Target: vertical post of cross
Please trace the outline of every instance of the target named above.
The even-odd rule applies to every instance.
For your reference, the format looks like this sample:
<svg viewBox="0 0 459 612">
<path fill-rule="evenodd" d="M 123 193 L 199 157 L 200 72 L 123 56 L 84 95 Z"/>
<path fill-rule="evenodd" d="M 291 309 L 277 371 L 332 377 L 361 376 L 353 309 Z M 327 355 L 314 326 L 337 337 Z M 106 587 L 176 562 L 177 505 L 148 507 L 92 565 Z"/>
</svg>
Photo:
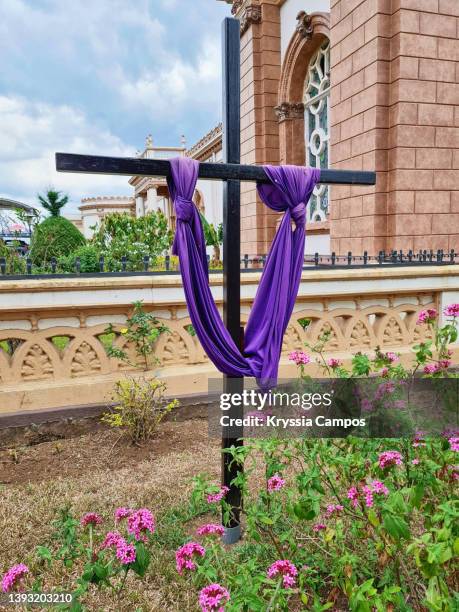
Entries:
<svg viewBox="0 0 459 612">
<path fill-rule="evenodd" d="M 242 341 L 240 314 L 240 180 L 228 180 L 223 182 L 223 316 L 224 322 L 233 339 L 242 350 Z M 239 20 L 232 18 L 225 18 L 222 25 L 222 61 L 223 67 L 222 82 L 223 116 L 222 137 L 223 159 L 225 163 L 240 164 L 240 29 Z M 230 544 L 240 540 L 240 511 L 242 499 L 240 488 L 232 483 L 239 469 L 228 454 L 222 453 L 222 484 L 230 489 L 225 498 L 232 510 L 229 520 L 222 517 L 225 532 L 223 538 L 225 543 Z M 239 430 L 222 433 L 222 449 L 242 445 L 243 427 Z M 223 389 L 225 393 L 242 392 L 244 384 L 243 378 L 232 378 L 224 375 Z M 243 411 L 241 406 L 230 406 L 229 418 L 241 418 Z"/>
</svg>

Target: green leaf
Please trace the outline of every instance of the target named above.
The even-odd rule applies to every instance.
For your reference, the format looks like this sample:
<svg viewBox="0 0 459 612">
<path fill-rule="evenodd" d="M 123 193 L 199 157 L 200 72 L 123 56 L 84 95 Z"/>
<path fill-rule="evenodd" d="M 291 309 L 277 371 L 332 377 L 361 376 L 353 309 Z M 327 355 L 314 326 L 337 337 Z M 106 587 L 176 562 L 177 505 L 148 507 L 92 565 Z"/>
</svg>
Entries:
<svg viewBox="0 0 459 612">
<path fill-rule="evenodd" d="M 386 513 L 383 519 L 383 525 L 385 529 L 394 539 L 398 540 L 403 538 L 407 540 L 410 536 L 410 530 L 408 524 L 402 518 Z"/>
</svg>

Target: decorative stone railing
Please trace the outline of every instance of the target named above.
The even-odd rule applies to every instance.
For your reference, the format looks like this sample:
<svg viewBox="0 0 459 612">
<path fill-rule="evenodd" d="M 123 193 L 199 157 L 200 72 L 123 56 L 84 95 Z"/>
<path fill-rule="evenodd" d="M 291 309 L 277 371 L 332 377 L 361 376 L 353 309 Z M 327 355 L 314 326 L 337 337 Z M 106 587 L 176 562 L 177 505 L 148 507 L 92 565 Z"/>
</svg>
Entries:
<svg viewBox="0 0 459 612">
<path fill-rule="evenodd" d="M 134 375 L 158 376 L 166 381 L 170 395 L 187 395 L 207 392 L 208 378 L 220 376 L 207 358 L 196 337 L 190 333 L 190 322 L 179 275 L 173 274 L 152 276 L 61 278 L 0 281 L 0 413 L 108 403 L 114 381 L 127 374 Z M 304 271 L 294 312 L 285 336 L 280 371 L 282 376 L 295 375 L 295 367 L 286 359 L 289 351 L 303 348 L 305 342 L 313 343 L 324 330 L 330 330 L 329 353 L 345 360 L 358 351 L 372 351 L 378 346 L 400 352 L 403 360 L 410 358 L 411 344 L 425 337 L 426 327 L 417 325 L 417 313 L 428 306 L 441 310 L 446 304 L 459 301 L 459 265 L 388 269 Z M 110 322 L 117 333 L 115 343 L 126 350 L 134 361 L 134 347 L 125 346 L 125 338 L 120 332 L 135 300 L 143 300 L 145 307 L 166 324 L 170 332 L 161 336 L 154 350 L 161 364 L 155 370 L 144 373 L 140 367 L 136 370 L 107 355 L 102 338 Z M 259 279 L 259 272 L 242 274 L 242 318 L 246 321 Z M 221 274 L 211 274 L 211 285 L 216 301 L 221 304 L 222 297 Z M 319 371 L 311 364 L 311 374 Z"/>
</svg>

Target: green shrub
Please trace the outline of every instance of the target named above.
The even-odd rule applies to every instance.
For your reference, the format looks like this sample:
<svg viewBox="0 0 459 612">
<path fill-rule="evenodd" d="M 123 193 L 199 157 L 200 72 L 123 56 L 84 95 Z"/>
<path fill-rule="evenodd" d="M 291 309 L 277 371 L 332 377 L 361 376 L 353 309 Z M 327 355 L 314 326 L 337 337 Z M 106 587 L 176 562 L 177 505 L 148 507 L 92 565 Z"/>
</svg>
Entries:
<svg viewBox="0 0 459 612">
<path fill-rule="evenodd" d="M 5 244 L 1 239 L 0 242 L 0 258 L 4 258 L 6 261 L 6 268 L 8 274 L 24 274 L 26 270 L 26 263 L 25 258 L 20 256 L 14 247 L 10 247 Z"/>
<path fill-rule="evenodd" d="M 122 257 L 127 257 L 127 266 L 129 270 L 143 270 L 143 258 L 147 255 L 150 259 L 150 267 L 155 265 L 157 257 L 169 249 L 172 242 L 172 233 L 168 228 L 167 217 L 160 211 L 149 213 L 142 217 L 136 218 L 124 213 L 112 213 L 107 215 L 95 232 L 91 242 L 99 249 L 105 260 L 107 270 L 118 271 L 122 269 Z"/>
<path fill-rule="evenodd" d="M 85 239 L 82 233 L 68 220 L 63 217 L 49 217 L 36 226 L 32 237 L 30 255 L 35 265 L 42 266 L 50 261 L 52 257 L 58 258 L 63 256 L 67 256 L 74 252 L 78 247 L 85 245 Z"/>
<path fill-rule="evenodd" d="M 100 271 L 99 262 L 100 254 L 98 249 L 92 245 L 85 245 L 79 247 L 69 255 L 58 259 L 58 267 L 59 271 L 72 273 L 75 272 L 75 261 L 77 257 L 80 259 L 80 271 L 83 273 L 94 273 Z"/>
</svg>

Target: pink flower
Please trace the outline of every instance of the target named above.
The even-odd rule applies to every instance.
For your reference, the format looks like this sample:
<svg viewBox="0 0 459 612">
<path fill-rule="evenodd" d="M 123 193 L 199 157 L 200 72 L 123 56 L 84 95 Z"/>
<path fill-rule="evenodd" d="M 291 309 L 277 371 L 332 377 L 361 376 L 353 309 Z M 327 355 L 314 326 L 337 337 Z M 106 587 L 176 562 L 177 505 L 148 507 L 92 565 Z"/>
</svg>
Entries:
<svg viewBox="0 0 459 612">
<path fill-rule="evenodd" d="M 342 364 L 342 362 L 338 359 L 334 358 L 330 358 L 328 361 L 328 366 L 332 368 L 333 369 L 340 367 Z"/>
<path fill-rule="evenodd" d="M 459 437 L 453 437 L 449 439 L 449 442 L 451 450 L 455 452 L 459 452 Z"/>
<path fill-rule="evenodd" d="M 396 353 L 392 352 L 387 352 L 385 356 L 387 360 L 391 362 L 392 363 L 396 362 L 399 360 L 399 356 Z"/>
<path fill-rule="evenodd" d="M 313 526 L 313 531 L 315 532 L 319 532 L 326 529 L 327 528 L 326 524 L 322 523 L 318 523 Z"/>
<path fill-rule="evenodd" d="M 419 311 L 417 323 L 420 324 L 433 322 L 436 319 L 437 315 L 437 311 L 434 309 L 429 309 L 425 310 Z"/>
<path fill-rule="evenodd" d="M 459 317 L 459 303 L 454 303 L 445 307 L 444 311 L 443 311 L 446 316 Z"/>
<path fill-rule="evenodd" d="M 116 556 L 123 565 L 127 565 L 135 562 L 136 558 L 136 547 L 132 544 L 128 544 L 122 537 L 118 544 L 116 550 Z"/>
<path fill-rule="evenodd" d="M 413 466 L 414 464 L 414 466 L 419 464 L 420 462 L 421 461 L 417 458 L 413 459 L 411 462 Z"/>
<path fill-rule="evenodd" d="M 13 566 L 5 573 L 2 579 L 2 591 L 5 593 L 12 591 L 17 585 L 20 581 L 29 571 L 28 567 L 25 564 L 21 563 Z"/>
<path fill-rule="evenodd" d="M 224 532 L 224 530 L 223 526 L 217 524 L 213 524 L 209 523 L 202 526 L 197 530 L 197 534 L 202 536 L 203 535 L 217 535 L 222 536 Z"/>
<path fill-rule="evenodd" d="M 218 492 L 214 494 L 208 494 L 206 499 L 208 503 L 216 503 L 221 501 L 225 495 L 229 492 L 229 488 L 226 486 L 222 486 Z"/>
<path fill-rule="evenodd" d="M 388 495 L 389 491 L 387 487 L 380 481 L 376 480 L 375 480 L 370 483 L 371 488 L 374 493 Z"/>
<path fill-rule="evenodd" d="M 129 508 L 124 507 L 120 507 L 116 509 L 114 514 L 115 518 L 115 523 L 119 523 L 122 519 L 129 517 L 133 512 L 133 510 Z"/>
<path fill-rule="evenodd" d="M 369 508 L 373 507 L 374 503 L 374 494 L 379 494 L 388 495 L 389 491 L 385 485 L 381 482 L 376 480 L 371 483 L 363 487 L 363 491 L 365 498 L 365 505 Z"/>
<path fill-rule="evenodd" d="M 284 588 L 291 588 L 295 586 L 296 578 L 298 572 L 296 567 L 291 561 L 287 560 L 278 560 L 271 565 L 267 572 L 268 578 L 274 578 L 279 575 L 283 577 L 282 579 Z"/>
<path fill-rule="evenodd" d="M 271 493 L 277 491 L 279 491 L 285 484 L 285 480 L 281 478 L 278 474 L 275 474 L 275 475 L 268 479 L 267 486 L 268 491 Z"/>
<path fill-rule="evenodd" d="M 176 567 L 179 574 L 182 574 L 183 569 L 196 570 L 196 565 L 192 559 L 194 554 L 203 557 L 205 554 L 205 548 L 198 543 L 194 542 L 188 542 L 188 543 L 179 548 L 176 552 Z"/>
<path fill-rule="evenodd" d="M 354 486 L 348 490 L 347 497 L 351 500 L 351 504 L 354 508 L 358 506 L 358 492 L 357 488 Z"/>
<path fill-rule="evenodd" d="M 229 591 L 216 582 L 203 588 L 200 593 L 199 598 L 199 602 L 202 612 L 224 612 L 224 605 L 229 601 L 230 597 Z"/>
<path fill-rule="evenodd" d="M 300 365 L 305 365 L 309 363 L 310 363 L 311 359 L 309 355 L 308 355 L 302 351 L 294 351 L 289 354 L 289 360 L 294 361 L 297 366 Z"/>
<path fill-rule="evenodd" d="M 447 359 L 443 359 L 439 361 L 439 364 L 440 368 L 447 369 L 451 366 L 452 361 Z"/>
<path fill-rule="evenodd" d="M 383 367 L 381 370 L 380 375 L 382 377 L 387 377 L 389 374 L 389 369 L 387 367 Z"/>
<path fill-rule="evenodd" d="M 383 469 L 395 465 L 402 465 L 402 458 L 401 454 L 397 451 L 386 451 L 381 453 L 378 459 L 380 468 Z"/>
<path fill-rule="evenodd" d="M 95 526 L 102 523 L 103 521 L 102 517 L 96 513 L 92 512 L 91 512 L 84 515 L 81 520 L 81 525 L 84 527 L 88 525 L 92 525 Z"/>
<path fill-rule="evenodd" d="M 133 512 L 128 517 L 128 532 L 134 535 L 135 539 L 138 540 L 146 541 L 145 532 L 153 533 L 155 530 L 155 520 L 150 510 L 143 508 Z"/>
<path fill-rule="evenodd" d="M 114 547 L 114 546 L 117 547 L 120 542 L 120 541 L 124 541 L 120 533 L 116 532 L 108 532 L 106 535 L 101 547 L 103 549 Z"/>
<path fill-rule="evenodd" d="M 426 374 L 432 374 L 436 373 L 440 369 L 437 363 L 432 363 L 425 366 L 424 365 L 423 372 Z"/>
<path fill-rule="evenodd" d="M 326 512 L 327 516 L 332 516 L 333 514 L 341 512 L 344 508 L 341 504 L 328 504 L 327 507 Z"/>
</svg>

